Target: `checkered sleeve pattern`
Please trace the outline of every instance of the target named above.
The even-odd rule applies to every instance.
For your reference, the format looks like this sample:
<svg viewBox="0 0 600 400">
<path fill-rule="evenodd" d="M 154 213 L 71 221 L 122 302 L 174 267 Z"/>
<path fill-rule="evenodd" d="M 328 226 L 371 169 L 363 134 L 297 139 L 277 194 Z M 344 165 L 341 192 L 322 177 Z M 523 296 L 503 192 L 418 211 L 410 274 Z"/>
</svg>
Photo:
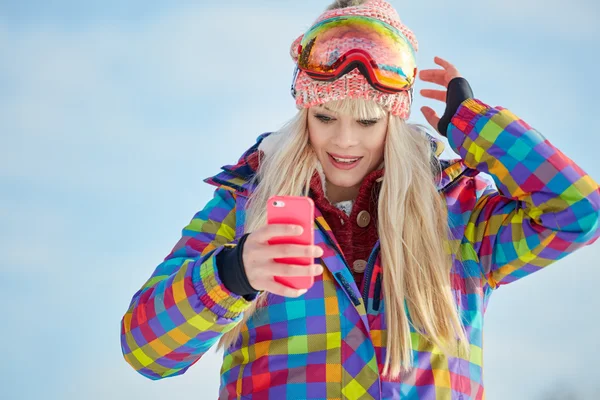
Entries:
<svg viewBox="0 0 600 400">
<path fill-rule="evenodd" d="M 222 188 L 215 191 L 215 196 L 201 211 L 196 214 L 188 226 L 183 229 L 182 237 L 172 251 L 156 269 L 148 281 L 134 296 L 129 308 L 121 322 L 121 344 L 125 359 L 133 368 L 148 378 L 157 379 L 182 374 L 219 340 L 222 335 L 241 321 L 241 314 L 251 303 L 227 290 L 217 275 L 216 256 L 223 248 L 234 240 L 235 216 L 235 193 Z"/>
<path fill-rule="evenodd" d="M 493 288 L 516 280 L 542 268 L 583 246 L 594 242 L 600 234 L 599 226 L 600 192 L 597 183 L 539 133 L 509 111 L 500 107 L 492 108 L 476 99 L 470 99 L 462 103 L 452 120 L 448 130 L 449 143 L 461 156 L 469 167 L 491 175 L 497 186 L 497 191 L 491 184 L 477 202 L 466 227 L 465 238 L 473 246 L 488 284 Z"/>
</svg>

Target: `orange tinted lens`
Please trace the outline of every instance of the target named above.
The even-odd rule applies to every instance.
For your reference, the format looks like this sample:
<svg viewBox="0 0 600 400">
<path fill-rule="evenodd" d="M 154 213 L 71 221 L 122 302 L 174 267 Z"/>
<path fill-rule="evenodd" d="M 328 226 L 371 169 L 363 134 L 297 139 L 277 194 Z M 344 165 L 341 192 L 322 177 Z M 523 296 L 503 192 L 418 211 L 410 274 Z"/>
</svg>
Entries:
<svg viewBox="0 0 600 400">
<path fill-rule="evenodd" d="M 299 55 L 298 66 L 305 71 L 324 76 L 336 76 L 347 57 L 354 53 L 360 53 L 368 56 L 370 62 L 366 65 L 371 71 L 378 84 L 400 90 L 405 90 L 414 84 L 416 69 L 416 59 L 414 50 L 410 42 L 399 30 L 377 19 L 360 16 L 344 16 L 325 20 L 315 25 L 305 34 L 301 43 L 301 51 Z"/>
</svg>

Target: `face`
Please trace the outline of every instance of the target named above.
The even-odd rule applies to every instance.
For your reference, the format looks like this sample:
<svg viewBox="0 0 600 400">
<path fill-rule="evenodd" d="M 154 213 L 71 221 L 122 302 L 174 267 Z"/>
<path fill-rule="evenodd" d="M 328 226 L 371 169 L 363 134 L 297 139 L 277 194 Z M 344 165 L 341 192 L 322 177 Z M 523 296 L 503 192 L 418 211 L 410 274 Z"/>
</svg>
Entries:
<svg viewBox="0 0 600 400">
<path fill-rule="evenodd" d="M 324 106 L 316 106 L 309 110 L 308 121 L 309 139 L 323 167 L 327 182 L 327 194 L 331 202 L 354 199 L 362 182 L 366 175 L 378 168 L 383 160 L 384 147 L 388 124 L 387 115 L 377 118 L 363 120 L 335 112 Z"/>
</svg>

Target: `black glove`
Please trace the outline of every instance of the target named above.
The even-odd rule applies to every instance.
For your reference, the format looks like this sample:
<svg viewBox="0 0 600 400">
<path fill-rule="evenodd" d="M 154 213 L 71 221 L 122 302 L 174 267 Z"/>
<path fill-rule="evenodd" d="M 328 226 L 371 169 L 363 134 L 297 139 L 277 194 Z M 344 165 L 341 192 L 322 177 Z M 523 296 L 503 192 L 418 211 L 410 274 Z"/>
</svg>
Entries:
<svg viewBox="0 0 600 400">
<path fill-rule="evenodd" d="M 456 77 L 451 80 L 448 85 L 447 91 L 445 112 L 438 122 L 438 132 L 445 137 L 447 136 L 447 130 L 451 120 L 458 110 L 458 109 L 463 102 L 468 99 L 473 98 L 473 92 L 467 80 L 461 77 Z"/>
<path fill-rule="evenodd" d="M 231 292 L 243 297 L 247 300 L 252 300 L 258 292 L 250 284 L 246 274 L 242 255 L 245 242 L 249 234 L 245 234 L 240 239 L 236 247 L 223 249 L 216 257 L 218 274 L 224 286 Z"/>
</svg>

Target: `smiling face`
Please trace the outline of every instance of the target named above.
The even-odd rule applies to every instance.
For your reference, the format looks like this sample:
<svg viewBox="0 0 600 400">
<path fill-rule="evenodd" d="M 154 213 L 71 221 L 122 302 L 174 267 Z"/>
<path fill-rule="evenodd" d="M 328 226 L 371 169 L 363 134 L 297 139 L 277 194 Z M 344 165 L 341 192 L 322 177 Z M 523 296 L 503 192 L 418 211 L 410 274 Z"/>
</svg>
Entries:
<svg viewBox="0 0 600 400">
<path fill-rule="evenodd" d="M 371 172 L 378 168 L 383 160 L 385 141 L 388 125 L 388 116 L 386 112 L 366 102 L 351 104 L 341 104 L 337 102 L 313 107 L 308 112 L 308 128 L 310 141 L 323 168 L 326 179 L 327 195 L 331 202 L 354 199 L 364 178 Z"/>
</svg>

